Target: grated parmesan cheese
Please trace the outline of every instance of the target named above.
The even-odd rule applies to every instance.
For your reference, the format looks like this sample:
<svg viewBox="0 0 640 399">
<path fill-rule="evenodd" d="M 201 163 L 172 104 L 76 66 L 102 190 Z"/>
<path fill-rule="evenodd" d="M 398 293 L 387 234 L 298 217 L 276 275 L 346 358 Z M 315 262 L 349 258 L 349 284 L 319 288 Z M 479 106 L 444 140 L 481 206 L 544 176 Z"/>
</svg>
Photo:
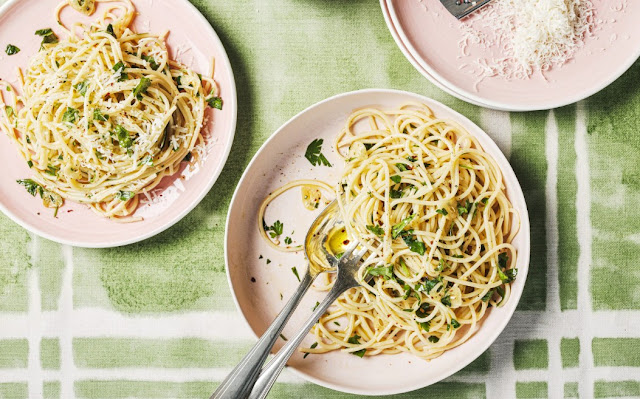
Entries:
<svg viewBox="0 0 640 399">
<path fill-rule="evenodd" d="M 463 56 L 469 56 L 469 47 L 476 46 L 486 49 L 497 45 L 502 51 L 502 57 L 476 59 L 472 62 L 471 69 L 481 80 L 487 77 L 499 76 L 508 79 L 526 79 L 536 72 L 544 73 L 554 67 L 559 67 L 567 63 L 584 44 L 584 39 L 595 32 L 597 24 L 594 14 L 594 8 L 591 0 L 494 0 L 490 5 L 480 10 L 466 22 L 461 25 L 462 38 L 459 44 Z"/>
</svg>

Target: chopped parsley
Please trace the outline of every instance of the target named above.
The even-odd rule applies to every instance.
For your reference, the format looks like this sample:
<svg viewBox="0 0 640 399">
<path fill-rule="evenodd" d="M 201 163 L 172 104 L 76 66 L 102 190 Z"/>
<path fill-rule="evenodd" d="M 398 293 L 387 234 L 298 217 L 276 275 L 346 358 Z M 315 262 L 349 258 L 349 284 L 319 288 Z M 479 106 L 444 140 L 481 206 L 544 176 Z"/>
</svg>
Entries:
<svg viewBox="0 0 640 399">
<path fill-rule="evenodd" d="M 359 341 L 361 337 L 359 335 L 355 334 L 355 335 L 351 337 L 348 339 L 348 343 L 356 345 L 360 345 L 360 341 Z M 350 353 L 361 358 L 365 355 L 366 351 L 366 349 L 363 349 L 353 352 Z"/>
<path fill-rule="evenodd" d="M 101 110 L 97 108 L 93 110 L 93 120 L 102 121 L 106 121 L 109 119 L 109 115 L 106 115 L 102 114 Z"/>
<path fill-rule="evenodd" d="M 401 163 L 396 163 L 396 166 L 400 172 L 405 171 L 409 170 L 409 169 L 405 164 Z"/>
<path fill-rule="evenodd" d="M 451 321 L 451 326 L 455 329 L 459 328 L 461 325 L 457 320 L 453 319 Z"/>
<path fill-rule="evenodd" d="M 119 125 L 117 125 L 115 129 L 115 134 L 119 143 L 119 144 L 122 148 L 129 149 L 133 144 L 133 140 L 129 134 L 129 133 L 123 126 Z"/>
<path fill-rule="evenodd" d="M 439 338 L 436 336 L 429 336 L 428 340 L 433 343 L 435 343 L 439 342 Z"/>
<path fill-rule="evenodd" d="M 310 347 L 310 349 L 315 349 L 318 345 L 317 341 L 316 343 L 315 341 Z M 308 352 L 304 354 L 303 359 L 307 357 L 310 353 Z"/>
<path fill-rule="evenodd" d="M 216 108 L 214 109 L 222 110 L 223 105 L 223 101 L 221 97 L 216 96 L 212 96 L 205 100 L 211 108 Z"/>
<path fill-rule="evenodd" d="M 390 196 L 390 198 L 395 199 L 402 198 L 403 194 L 403 191 L 401 190 L 397 190 L 391 189 L 389 194 Z"/>
<path fill-rule="evenodd" d="M 389 280 L 393 278 L 393 265 L 389 265 L 387 266 L 380 266 L 376 267 L 374 266 L 370 266 L 366 269 L 365 274 L 365 278 L 367 275 L 376 276 L 382 276 L 385 280 Z"/>
<path fill-rule="evenodd" d="M 120 82 L 124 81 L 128 79 L 128 75 L 124 72 L 125 67 L 124 62 L 120 61 L 114 65 L 112 69 L 115 73 L 120 75 L 119 76 L 118 81 Z"/>
<path fill-rule="evenodd" d="M 395 176 L 391 176 L 390 179 L 397 184 L 399 184 L 401 181 L 401 176 L 397 175 L 393 175 Z"/>
<path fill-rule="evenodd" d="M 444 208 L 436 210 L 436 213 L 438 213 L 444 216 L 447 216 L 448 215 L 448 211 L 445 209 Z"/>
<path fill-rule="evenodd" d="M 301 281 L 297 268 L 295 266 L 291 268 L 292 271 L 294 275 L 295 275 L 299 282 Z"/>
<path fill-rule="evenodd" d="M 451 299 L 449 295 L 445 295 L 441 300 L 441 303 L 445 305 L 446 306 L 451 307 Z"/>
<path fill-rule="evenodd" d="M 430 321 L 426 321 L 428 322 L 420 322 L 418 323 L 419 325 L 424 331 L 429 332 L 430 328 Z"/>
<path fill-rule="evenodd" d="M 53 176 L 57 176 L 58 170 L 59 172 L 59 168 L 58 166 L 50 165 L 50 163 L 47 167 L 47 170 L 46 168 L 45 173 L 50 175 Z"/>
<path fill-rule="evenodd" d="M 36 31 L 35 34 L 39 36 L 43 37 L 40 48 L 41 50 L 43 49 L 45 44 L 56 43 L 58 43 L 58 38 L 53 31 L 49 28 L 44 28 L 46 29 L 41 29 Z"/>
<path fill-rule="evenodd" d="M 480 299 L 484 302 L 488 302 L 492 297 L 494 293 L 494 290 L 492 289 L 490 290 Z"/>
<path fill-rule="evenodd" d="M 500 268 L 502 269 L 506 269 L 509 259 L 509 257 L 507 253 L 505 252 L 503 252 L 498 255 L 498 263 Z"/>
<path fill-rule="evenodd" d="M 279 236 L 283 233 L 283 223 L 281 223 L 278 219 L 272 226 L 264 228 L 267 233 L 268 231 L 271 238 L 275 238 Z"/>
<path fill-rule="evenodd" d="M 428 293 L 435 288 L 436 285 L 442 281 L 442 277 L 437 277 L 439 278 L 431 279 L 426 279 L 426 281 L 420 285 L 416 286 L 415 290 L 419 292 L 424 292 Z"/>
<path fill-rule="evenodd" d="M 515 279 L 517 275 L 517 269 L 513 268 L 515 269 L 510 269 L 506 270 L 503 272 L 502 270 L 498 270 L 498 274 L 503 283 L 507 284 L 515 280 Z"/>
<path fill-rule="evenodd" d="M 393 226 L 392 229 L 392 238 L 397 238 L 407 225 L 415 218 L 415 214 L 404 219 L 399 223 Z"/>
<path fill-rule="evenodd" d="M 5 109 L 6 113 L 8 117 L 12 117 L 15 113 L 14 108 L 10 106 L 6 106 Z"/>
<path fill-rule="evenodd" d="M 318 307 L 320 303 L 319 304 L 318 300 L 312 309 L 312 311 L 315 311 Z"/>
<path fill-rule="evenodd" d="M 119 200 L 122 201 L 127 201 L 134 197 L 135 195 L 135 193 L 131 191 L 118 191 L 118 192 L 115 197 Z"/>
<path fill-rule="evenodd" d="M 24 186 L 26 188 L 27 192 L 33 196 L 36 196 L 38 193 L 42 198 L 44 191 L 43 187 L 31 179 L 25 179 L 23 180 L 17 180 L 17 183 Z"/>
<path fill-rule="evenodd" d="M 381 227 L 373 225 L 368 225 L 366 226 L 367 230 L 368 230 L 378 236 L 383 236 L 384 234 L 384 229 Z"/>
<path fill-rule="evenodd" d="M 284 341 L 288 341 L 288 340 L 283 334 L 279 334 L 280 338 L 284 340 Z"/>
<path fill-rule="evenodd" d="M 292 243 L 292 239 L 290 237 L 286 237 L 284 240 L 285 244 L 290 245 Z"/>
<path fill-rule="evenodd" d="M 426 248 L 424 242 L 420 241 L 414 234 L 413 236 L 413 230 L 408 230 L 402 232 L 401 236 L 403 240 L 412 252 L 418 253 L 420 255 L 424 255 Z"/>
<path fill-rule="evenodd" d="M 84 81 L 74 85 L 74 88 L 83 96 L 85 96 L 86 93 L 89 86 L 89 85 L 88 81 Z"/>
<path fill-rule="evenodd" d="M 33 162 L 30 160 L 28 161 L 27 162 L 27 163 L 30 169 L 31 168 L 33 167 Z"/>
<path fill-rule="evenodd" d="M 148 63 L 152 70 L 158 70 L 160 66 L 161 65 L 157 64 L 154 58 L 150 56 L 144 55 L 142 55 L 142 59 Z"/>
<path fill-rule="evenodd" d="M 8 44 L 5 51 L 7 55 L 11 56 L 20 52 L 20 48 L 17 47 L 17 46 L 10 44 Z"/>
<path fill-rule="evenodd" d="M 458 204 L 458 208 L 457 206 L 459 216 L 460 215 L 463 215 L 469 213 L 470 213 L 471 210 L 474 204 L 474 203 L 467 200 L 465 204 L 463 205 Z"/>
<path fill-rule="evenodd" d="M 138 100 L 142 100 L 142 95 L 146 93 L 151 84 L 151 79 L 144 77 L 142 77 L 140 81 L 136 87 L 134 88 L 133 93 L 136 97 Z"/>
<path fill-rule="evenodd" d="M 140 161 L 138 165 L 140 166 L 143 165 L 153 166 L 153 157 L 150 155 L 148 155 Z"/>
<path fill-rule="evenodd" d="M 75 123 L 76 121 L 79 117 L 79 111 L 76 109 L 71 107 L 67 107 L 67 108 L 63 115 L 62 121 L 64 122 Z"/>
<path fill-rule="evenodd" d="M 106 27 L 106 32 L 115 38 L 117 38 L 113 28 L 113 26 L 112 24 L 108 24 L 107 29 Z"/>
<path fill-rule="evenodd" d="M 326 158 L 321 152 L 323 141 L 323 139 L 314 139 L 308 146 L 305 153 L 305 157 L 313 166 L 324 165 L 330 167 L 332 166 Z"/>
</svg>

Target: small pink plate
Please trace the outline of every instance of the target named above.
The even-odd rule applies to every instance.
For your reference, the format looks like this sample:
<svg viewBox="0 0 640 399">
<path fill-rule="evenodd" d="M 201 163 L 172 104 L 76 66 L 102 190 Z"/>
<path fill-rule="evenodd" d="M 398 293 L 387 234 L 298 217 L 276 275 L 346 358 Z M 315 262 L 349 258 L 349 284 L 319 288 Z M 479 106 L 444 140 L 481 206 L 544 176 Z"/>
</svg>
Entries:
<svg viewBox="0 0 640 399">
<path fill-rule="evenodd" d="M 470 23 L 481 15 L 475 14 L 461 22 L 447 12 L 439 0 L 406 1 L 402 0 L 380 0 L 387 4 L 382 9 L 390 29 L 395 30 L 407 58 L 411 56 L 426 73 L 420 72 L 433 82 L 446 87 L 447 91 L 466 101 L 496 109 L 514 111 L 528 111 L 555 108 L 579 101 L 603 89 L 624 73 L 640 56 L 640 43 L 637 39 L 640 35 L 640 2 L 627 0 L 593 0 L 597 25 L 594 35 L 585 39 L 585 44 L 567 64 L 543 73 L 535 73 L 528 79 L 507 79 L 500 77 L 490 77 L 480 81 L 474 70 L 473 61 L 481 57 L 492 58 L 501 56 L 500 45 L 495 44 L 485 47 L 469 45 L 467 55 L 463 55 L 459 45 L 462 35 L 460 27 L 462 23 Z"/>
<path fill-rule="evenodd" d="M 368 106 L 391 109 L 410 101 L 426 103 L 438 117 L 455 120 L 474 135 L 501 168 L 508 197 L 521 217 L 521 227 L 513 243 L 518 252 L 518 277 L 512 287 L 512 295 L 504 307 L 492 309 L 474 336 L 462 345 L 428 362 L 409 354 L 383 355 L 361 358 L 340 351 L 304 356 L 297 351 L 289 362 L 289 368 L 314 383 L 343 392 L 367 395 L 387 395 L 410 391 L 438 382 L 463 368 L 483 353 L 500 334 L 512 316 L 522 292 L 528 269 L 530 246 L 529 218 L 521 187 L 508 161 L 488 135 L 465 117 L 438 102 L 416 94 L 394 90 L 368 89 L 338 95 L 311 106 L 294 117 L 277 130 L 256 154 L 246 170 L 233 196 L 227 219 L 225 242 L 225 257 L 228 280 L 237 306 L 255 335 L 261 335 L 296 289 L 298 281 L 292 271 L 294 266 L 301 276 L 307 268 L 303 252 L 284 253 L 272 249 L 261 237 L 258 231 L 258 210 L 265 197 L 276 188 L 297 179 L 315 179 L 336 185 L 345 167 L 332 148 L 332 143 L 348 117 L 354 110 Z M 295 245 L 303 242 L 308 228 L 321 210 L 309 211 L 302 204 L 300 189 L 292 189 L 274 200 L 266 210 L 265 222 L 270 225 L 279 219 L 283 224 L 283 237 L 291 237 Z M 321 301 L 326 294 L 312 289 L 305 297 L 283 332 L 284 337 L 293 336 L 311 313 L 316 301 Z M 333 166 L 312 166 L 304 156 L 307 147 L 314 139 L 323 139 L 322 152 Z M 307 347 L 315 341 L 310 335 L 302 345 Z M 284 344 L 281 339 L 276 345 L 276 351 Z"/>
<path fill-rule="evenodd" d="M 83 247 L 115 247 L 140 241 L 163 231 L 177 222 L 193 209 L 205 196 L 218 178 L 229 154 L 235 132 L 237 112 L 236 88 L 230 63 L 222 44 L 212 27 L 188 0 L 133 0 L 138 15 L 134 21 L 134 27 L 139 32 L 162 32 L 169 30 L 167 41 L 171 57 L 204 74 L 208 73 L 212 61 L 215 57 L 215 79 L 219 85 L 224 104 L 222 111 L 208 108 L 203 133 L 206 138 L 206 158 L 188 168 L 185 162 L 179 174 L 165 178 L 149 198 L 141 198 L 141 204 L 134 215 L 144 217 L 143 221 L 131 223 L 120 223 L 103 218 L 84 205 L 67 201 L 54 219 L 53 210 L 44 207 L 40 199 L 32 197 L 15 180 L 30 178 L 30 170 L 7 135 L 0 132 L 0 157 L 3 163 L 3 171 L 0 175 L 0 210 L 21 226 L 43 237 L 60 243 Z M 12 0 L 0 8 L 0 77 L 17 87 L 16 67 L 27 67 L 30 57 L 38 51 L 41 39 L 33 33 L 37 30 L 49 27 L 62 36 L 54 16 L 54 10 L 61 0 Z M 101 15 L 100 7 L 91 18 L 84 17 L 67 7 L 61 15 L 62 21 L 89 21 Z M 16 55 L 8 56 L 3 52 L 8 44 L 14 44 L 22 50 Z"/>
</svg>

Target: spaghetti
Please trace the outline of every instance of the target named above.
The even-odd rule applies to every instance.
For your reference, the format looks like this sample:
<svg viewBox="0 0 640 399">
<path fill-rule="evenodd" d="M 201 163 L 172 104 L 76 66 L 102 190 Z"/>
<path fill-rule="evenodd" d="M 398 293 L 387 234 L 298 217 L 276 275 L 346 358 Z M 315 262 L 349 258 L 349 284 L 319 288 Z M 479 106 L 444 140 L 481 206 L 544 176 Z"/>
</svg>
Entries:
<svg viewBox="0 0 640 399">
<path fill-rule="evenodd" d="M 136 10 L 130 0 L 96 0 L 106 6 L 103 16 L 89 26 L 77 23 L 68 28 L 60 22 L 60 11 L 69 5 L 76 6 L 77 0 L 59 4 L 55 14 L 67 37 L 60 40 L 49 28 L 36 32 L 43 37 L 42 48 L 31 60 L 24 74 L 19 70 L 22 93 L 19 97 L 13 89 L 13 105 L 8 107 L 0 97 L 0 106 L 4 111 L 4 118 L 0 118 L 0 127 L 9 134 L 33 172 L 33 178 L 19 182 L 37 186 L 39 191 L 60 199 L 54 205 L 58 208 L 64 199 L 87 204 L 96 212 L 106 217 L 128 221 L 141 220 L 132 216 L 138 205 L 138 195 L 148 192 L 158 185 L 164 176 L 175 174 L 197 144 L 205 142 L 201 132 L 207 104 L 220 109 L 222 104 L 213 75 L 213 64 L 208 78 L 201 76 L 185 66 L 169 58 L 164 34 L 135 33 L 131 25 Z M 93 13 L 94 1 L 89 1 L 83 11 L 88 14 Z"/>
<path fill-rule="evenodd" d="M 336 150 L 345 161 L 345 169 L 335 191 L 348 238 L 358 241 L 370 251 L 359 272 L 361 286 L 344 293 L 323 316 L 312 330 L 318 341 L 303 352 L 320 353 L 341 349 L 359 356 L 408 352 L 424 359 L 432 359 L 468 340 L 478 328 L 489 307 L 502 305 L 510 297 L 510 284 L 516 277 L 516 250 L 511 243 L 519 228 L 519 218 L 506 195 L 499 166 L 481 147 L 477 140 L 455 122 L 437 118 L 427 106 L 411 102 L 387 113 L 375 108 L 359 109 L 351 115 L 335 141 Z"/>
</svg>

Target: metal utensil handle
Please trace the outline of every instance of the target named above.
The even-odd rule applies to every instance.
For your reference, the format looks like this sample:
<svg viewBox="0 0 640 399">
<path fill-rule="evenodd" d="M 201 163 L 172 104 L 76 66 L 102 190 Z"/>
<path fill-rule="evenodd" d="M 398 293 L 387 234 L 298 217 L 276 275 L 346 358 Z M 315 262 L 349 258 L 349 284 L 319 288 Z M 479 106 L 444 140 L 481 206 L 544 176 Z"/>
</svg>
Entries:
<svg viewBox="0 0 640 399">
<path fill-rule="evenodd" d="M 338 297 L 348 289 L 358 285 L 352 280 L 342 281 L 341 285 L 341 278 L 336 278 L 336 283 L 323 301 L 316 309 L 300 330 L 298 334 L 291 338 L 269 363 L 264 367 L 249 396 L 250 399 L 265 399 L 271 388 L 289 359 L 310 330 L 329 307 Z"/>
<path fill-rule="evenodd" d="M 256 344 L 245 356 L 225 379 L 209 399 L 233 399 L 246 398 L 249 394 L 260 373 L 262 367 L 273 346 L 278 338 L 283 328 L 304 295 L 314 279 L 307 270 L 297 290 Z"/>
</svg>

